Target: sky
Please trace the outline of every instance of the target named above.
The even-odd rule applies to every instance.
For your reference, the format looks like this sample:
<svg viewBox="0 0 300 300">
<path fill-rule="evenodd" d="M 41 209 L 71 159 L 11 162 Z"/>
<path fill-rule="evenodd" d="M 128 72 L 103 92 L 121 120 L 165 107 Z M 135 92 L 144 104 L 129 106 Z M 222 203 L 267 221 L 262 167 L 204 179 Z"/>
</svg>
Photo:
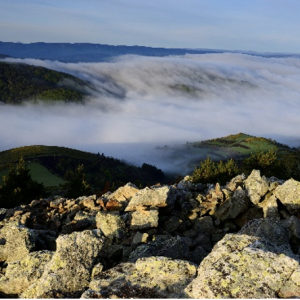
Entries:
<svg viewBox="0 0 300 300">
<path fill-rule="evenodd" d="M 269 52 L 300 53 L 300 41 L 299 36 L 300 20 L 299 16 L 300 6 L 300 0 L 253 0 L 249 1 L 237 0 L 95 0 L 0 0 L 0 41 L 29 43 L 36 42 L 61 42 L 80 43 L 84 42 L 117 45 L 139 45 L 156 47 L 179 48 L 201 48 Z"/>
</svg>

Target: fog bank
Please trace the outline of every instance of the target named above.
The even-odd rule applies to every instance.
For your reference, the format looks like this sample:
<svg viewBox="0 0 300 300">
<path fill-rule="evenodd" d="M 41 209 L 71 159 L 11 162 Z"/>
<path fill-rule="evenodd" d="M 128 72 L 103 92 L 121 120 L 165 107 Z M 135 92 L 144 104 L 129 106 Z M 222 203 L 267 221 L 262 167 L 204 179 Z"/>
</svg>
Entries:
<svg viewBox="0 0 300 300">
<path fill-rule="evenodd" d="M 137 163 L 143 162 L 154 163 L 159 167 L 160 162 L 167 162 L 163 154 L 160 161 L 156 156 L 155 145 L 177 144 L 215 138 L 240 132 L 274 139 L 293 146 L 299 145 L 300 137 L 299 131 L 300 125 L 300 58 L 266 58 L 241 54 L 218 54 L 190 55 L 178 57 L 155 58 L 151 57 L 123 56 L 109 63 L 79 63 L 75 64 L 27 59 L 4 59 L 6 61 L 27 63 L 73 74 L 92 83 L 94 88 L 90 97 L 84 105 L 78 104 L 35 105 L 29 104 L 20 106 L 0 105 L 0 151 L 14 147 L 37 144 L 62 146 L 102 153 Z"/>
</svg>

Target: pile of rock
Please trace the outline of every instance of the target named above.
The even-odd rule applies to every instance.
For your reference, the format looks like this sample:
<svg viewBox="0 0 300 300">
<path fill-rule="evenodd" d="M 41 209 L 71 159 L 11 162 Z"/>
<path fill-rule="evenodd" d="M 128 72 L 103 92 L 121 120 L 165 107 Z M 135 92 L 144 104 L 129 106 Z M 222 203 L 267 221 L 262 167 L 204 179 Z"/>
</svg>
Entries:
<svg viewBox="0 0 300 300">
<path fill-rule="evenodd" d="M 0 291 L 5 297 L 40 298 L 71 298 L 75 297 L 92 298 L 212 298 L 219 297 L 246 298 L 283 297 L 300 296 L 299 262 L 300 246 L 300 183 L 291 179 L 285 182 L 274 178 L 261 177 L 260 172 L 255 169 L 247 179 L 242 174 L 234 178 L 225 186 L 204 184 L 193 184 L 188 176 L 178 184 L 170 186 L 157 185 L 140 190 L 130 183 L 112 193 L 108 193 L 99 198 L 93 196 L 70 199 L 61 198 L 34 200 L 28 205 L 0 210 L 0 264 L 1 270 Z"/>
</svg>

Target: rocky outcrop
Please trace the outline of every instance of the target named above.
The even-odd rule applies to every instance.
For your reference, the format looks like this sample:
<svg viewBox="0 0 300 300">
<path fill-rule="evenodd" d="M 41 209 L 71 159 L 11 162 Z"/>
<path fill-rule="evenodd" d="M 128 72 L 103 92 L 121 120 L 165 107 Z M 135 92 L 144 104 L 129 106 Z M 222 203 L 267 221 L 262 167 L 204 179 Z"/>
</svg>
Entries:
<svg viewBox="0 0 300 300">
<path fill-rule="evenodd" d="M 179 260 L 175 260 L 165 257 L 156 256 L 156 257 L 139 258 L 135 263 L 125 263 L 121 264 L 116 267 L 101 273 L 92 280 L 87 291 L 82 296 L 82 298 L 94 298 L 96 294 L 98 298 L 184 298 L 184 289 L 196 275 L 196 266 L 190 262 Z"/>
<path fill-rule="evenodd" d="M 300 296 L 295 287 L 300 284 L 300 278 L 295 276 L 291 277 L 299 269 L 299 260 L 295 259 L 292 253 L 281 254 L 280 249 L 264 240 L 254 236 L 228 234 L 216 245 L 211 253 L 203 260 L 198 269 L 198 276 L 186 287 L 185 291 L 189 297 L 194 298 L 276 298 L 280 295 L 287 295 L 286 283 L 295 288 L 289 290 L 289 296 Z"/>
<path fill-rule="evenodd" d="M 36 251 L 28 254 L 25 258 L 21 259 L 9 264 L 6 270 L 5 276 L 0 279 L 0 291 L 5 294 L 10 295 L 18 295 L 25 291 L 29 286 L 37 281 L 42 275 L 44 271 L 46 264 L 52 259 L 53 253 L 52 251 L 42 250 L 44 251 Z"/>
<path fill-rule="evenodd" d="M 57 249 L 51 260 L 46 265 L 42 276 L 21 295 L 22 298 L 37 298 L 54 297 L 58 294 L 65 297 L 72 296 L 78 296 L 78 293 L 83 292 L 89 283 L 93 266 L 97 264 L 104 242 L 104 240 L 99 230 L 88 230 L 81 232 L 75 232 L 69 235 L 61 235 L 57 240 Z"/>
<path fill-rule="evenodd" d="M 300 220 L 299 183 L 291 179 L 285 182 L 278 179 L 261 176 L 259 171 L 255 170 L 246 179 L 243 174 L 234 178 L 224 186 L 208 184 L 193 184 L 187 176 L 180 182 L 171 186 L 157 185 L 140 190 L 130 183 L 111 193 L 107 193 L 100 197 L 94 195 L 72 199 L 61 198 L 34 200 L 29 204 L 10 209 L 0 209 L 0 292 L 3 296 L 29 298 L 69 298 L 78 297 L 89 298 L 118 297 L 135 298 L 230 297 L 290 297 L 299 296 L 298 285 L 300 242 Z"/>
</svg>

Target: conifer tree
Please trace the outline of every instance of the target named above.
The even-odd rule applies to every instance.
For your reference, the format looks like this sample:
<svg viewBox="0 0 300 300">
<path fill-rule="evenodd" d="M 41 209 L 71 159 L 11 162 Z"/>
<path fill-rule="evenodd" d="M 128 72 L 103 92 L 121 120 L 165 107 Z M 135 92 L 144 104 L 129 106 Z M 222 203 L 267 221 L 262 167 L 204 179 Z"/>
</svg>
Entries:
<svg viewBox="0 0 300 300">
<path fill-rule="evenodd" d="M 8 175 L 2 177 L 3 183 L 0 187 L 0 207 L 7 208 L 11 208 L 23 204 L 28 204 L 33 200 L 45 196 L 46 193 L 44 185 L 33 180 L 29 174 L 29 170 L 26 166 L 25 160 L 21 157 L 19 161 L 16 165 L 12 164 L 9 169 Z"/>
</svg>

